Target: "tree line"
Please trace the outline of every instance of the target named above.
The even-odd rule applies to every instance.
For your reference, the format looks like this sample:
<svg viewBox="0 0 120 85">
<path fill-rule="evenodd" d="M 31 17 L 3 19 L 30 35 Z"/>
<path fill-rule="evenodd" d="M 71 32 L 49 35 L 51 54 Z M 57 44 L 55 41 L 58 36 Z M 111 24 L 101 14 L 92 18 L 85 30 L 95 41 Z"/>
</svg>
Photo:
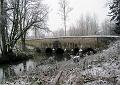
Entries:
<svg viewBox="0 0 120 85">
<path fill-rule="evenodd" d="M 108 3 L 109 10 L 110 12 L 109 11 L 108 16 L 110 16 L 110 17 L 106 19 L 99 25 L 98 21 L 95 16 L 90 16 L 89 14 L 86 16 L 80 16 L 80 18 L 77 22 L 76 20 L 76 23 L 71 26 L 70 27 L 67 31 L 66 29 L 66 20 L 63 21 L 65 22 L 64 25 L 64 29 L 62 28 L 54 32 L 54 36 L 63 36 L 67 34 L 67 35 L 72 36 L 78 36 L 93 35 L 97 35 L 95 34 L 100 35 L 119 35 L 120 33 L 120 0 L 109 0 Z M 62 11 L 63 14 L 64 15 L 64 11 Z M 69 5 L 66 6 L 69 8 Z M 63 19 L 64 19 L 64 17 L 63 15 Z M 67 16 L 68 18 L 68 15 Z"/>
<path fill-rule="evenodd" d="M 108 18 L 106 18 L 102 23 L 101 21 L 100 26 L 96 16 L 94 15 L 92 16 L 89 14 L 85 16 L 81 15 L 80 17 L 76 22 L 76 23 L 71 25 L 67 31 L 67 36 L 82 36 L 97 35 L 115 35 L 115 32 L 113 30 L 115 26 L 115 24 Z M 60 28 L 59 30 L 55 31 L 54 32 L 54 36 L 64 36 L 64 29 Z"/>
</svg>

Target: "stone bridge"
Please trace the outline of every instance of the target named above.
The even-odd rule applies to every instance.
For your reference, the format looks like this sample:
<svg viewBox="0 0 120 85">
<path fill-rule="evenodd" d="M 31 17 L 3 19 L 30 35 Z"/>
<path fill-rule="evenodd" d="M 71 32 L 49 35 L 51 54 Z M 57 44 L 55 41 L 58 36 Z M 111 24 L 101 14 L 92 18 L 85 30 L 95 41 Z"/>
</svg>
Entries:
<svg viewBox="0 0 120 85">
<path fill-rule="evenodd" d="M 102 48 L 106 47 L 106 45 L 110 43 L 112 40 L 116 40 L 120 38 L 119 36 L 110 36 L 97 35 L 93 36 L 68 36 L 60 37 L 52 38 L 36 39 L 26 40 L 26 44 L 29 45 L 36 47 L 39 47 L 41 49 L 52 48 L 56 48 L 69 49 L 73 49 L 77 47 L 80 48 L 85 48 L 89 47 L 94 49 L 95 48 Z"/>
</svg>

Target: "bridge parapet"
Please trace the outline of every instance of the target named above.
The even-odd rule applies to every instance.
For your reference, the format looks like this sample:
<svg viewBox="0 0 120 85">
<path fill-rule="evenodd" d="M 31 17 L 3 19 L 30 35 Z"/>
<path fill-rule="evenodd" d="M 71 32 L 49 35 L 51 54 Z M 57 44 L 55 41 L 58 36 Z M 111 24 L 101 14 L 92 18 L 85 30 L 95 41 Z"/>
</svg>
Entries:
<svg viewBox="0 0 120 85">
<path fill-rule="evenodd" d="M 26 43 L 30 45 L 32 45 L 36 47 L 43 48 L 41 49 L 50 48 L 55 48 L 54 44 L 57 40 L 58 44 L 58 46 L 57 49 L 58 47 L 61 48 L 66 49 L 64 48 L 68 49 L 72 49 L 76 47 L 81 48 L 91 47 L 92 48 L 100 48 L 105 46 L 106 42 L 107 42 L 111 39 L 120 39 L 120 37 L 118 36 L 67 36 L 65 37 L 51 38 L 38 39 L 32 40 L 27 40 Z"/>
</svg>

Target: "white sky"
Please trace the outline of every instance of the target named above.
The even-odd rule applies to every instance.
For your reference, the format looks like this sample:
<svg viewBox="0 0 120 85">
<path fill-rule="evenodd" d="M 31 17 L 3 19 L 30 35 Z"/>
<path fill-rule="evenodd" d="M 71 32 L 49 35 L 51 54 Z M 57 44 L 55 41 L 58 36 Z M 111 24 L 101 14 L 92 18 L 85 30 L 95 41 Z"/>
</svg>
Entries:
<svg viewBox="0 0 120 85">
<path fill-rule="evenodd" d="M 83 16 L 87 14 L 94 15 L 98 16 L 97 17 L 98 22 L 101 23 L 107 16 L 108 10 L 107 12 L 108 8 L 106 8 L 105 3 L 106 5 L 106 0 L 68 0 L 70 4 L 70 7 L 74 8 L 73 9 L 71 13 L 69 15 L 69 19 L 67 25 L 67 29 L 73 24 L 75 24 L 78 19 L 79 19 L 80 15 L 84 15 Z M 58 14 L 59 10 L 58 12 L 59 8 L 59 3 L 58 5 L 59 0 L 45 0 L 44 3 L 48 4 L 49 8 L 50 8 L 49 15 L 48 28 L 49 26 L 50 30 L 58 30 L 59 28 L 63 28 L 63 24 L 61 18 L 62 17 Z"/>
</svg>

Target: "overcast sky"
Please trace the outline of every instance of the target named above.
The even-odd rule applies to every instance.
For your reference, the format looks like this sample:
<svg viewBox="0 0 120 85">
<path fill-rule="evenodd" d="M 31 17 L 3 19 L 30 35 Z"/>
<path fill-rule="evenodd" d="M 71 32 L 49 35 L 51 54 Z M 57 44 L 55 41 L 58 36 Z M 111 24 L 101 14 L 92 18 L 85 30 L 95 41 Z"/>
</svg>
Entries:
<svg viewBox="0 0 120 85">
<path fill-rule="evenodd" d="M 96 15 L 97 19 L 99 22 L 100 23 L 107 17 L 108 9 L 107 7 L 106 9 L 105 3 L 106 5 L 106 0 L 68 0 L 70 4 L 70 7 L 74 8 L 73 9 L 71 13 L 69 15 L 69 19 L 67 25 L 67 29 L 78 20 L 81 14 L 85 16 L 86 14 L 95 15 Z M 63 28 L 63 24 L 61 18 L 61 17 L 58 13 L 59 7 L 59 3 L 58 5 L 59 0 L 45 0 L 44 2 L 46 5 L 47 3 L 50 9 L 48 10 L 50 10 L 49 13 L 49 18 L 48 25 L 51 31 L 52 30 L 58 30 L 59 28 Z"/>
</svg>

